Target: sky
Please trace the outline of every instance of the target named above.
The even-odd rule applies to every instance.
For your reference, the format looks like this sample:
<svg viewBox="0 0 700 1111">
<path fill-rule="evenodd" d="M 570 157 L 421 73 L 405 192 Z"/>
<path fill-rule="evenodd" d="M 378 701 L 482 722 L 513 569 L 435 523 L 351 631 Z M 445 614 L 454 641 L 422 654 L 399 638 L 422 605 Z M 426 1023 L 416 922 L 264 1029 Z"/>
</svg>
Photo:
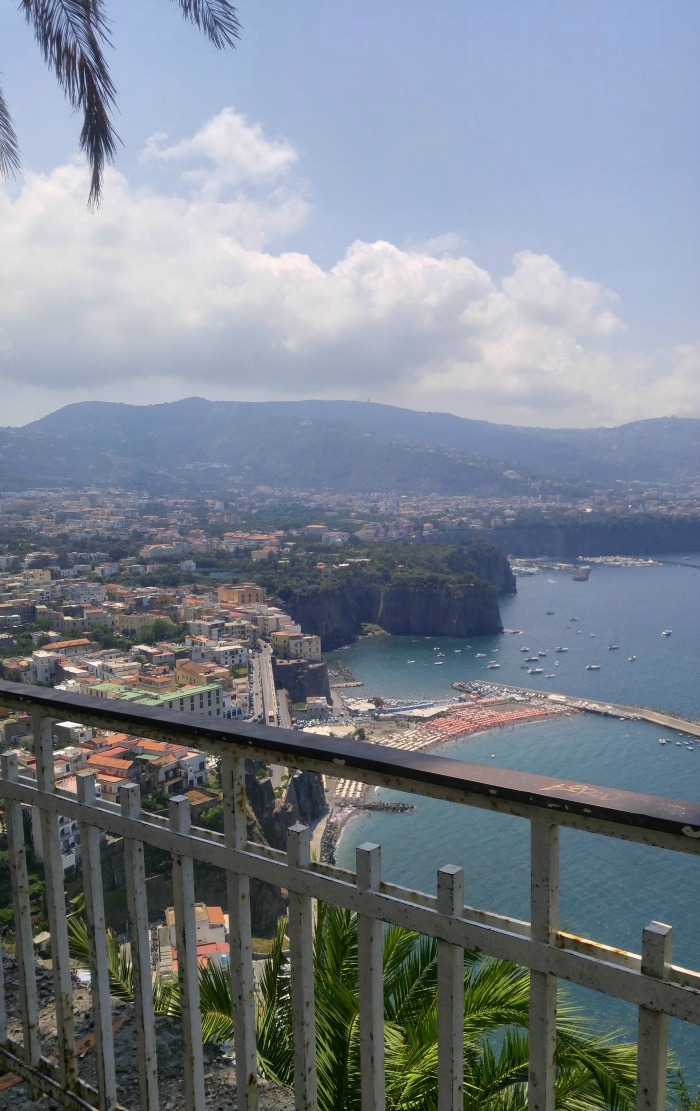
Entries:
<svg viewBox="0 0 700 1111">
<path fill-rule="evenodd" d="M 700 417 L 700 5 L 693 0 L 483 0 L 240 0 L 241 39 L 234 51 L 218 52 L 164 0 L 112 0 L 111 71 L 120 96 L 116 127 L 123 143 L 96 213 L 87 209 L 88 174 L 78 150 L 79 126 L 13 2 L 0 12 L 0 82 L 21 144 L 23 175 L 0 186 L 0 425 L 23 425 L 72 402 L 98 399 L 147 404 L 192 396 L 244 400 L 348 397 L 525 426 L 591 427 L 661 416 Z"/>
</svg>

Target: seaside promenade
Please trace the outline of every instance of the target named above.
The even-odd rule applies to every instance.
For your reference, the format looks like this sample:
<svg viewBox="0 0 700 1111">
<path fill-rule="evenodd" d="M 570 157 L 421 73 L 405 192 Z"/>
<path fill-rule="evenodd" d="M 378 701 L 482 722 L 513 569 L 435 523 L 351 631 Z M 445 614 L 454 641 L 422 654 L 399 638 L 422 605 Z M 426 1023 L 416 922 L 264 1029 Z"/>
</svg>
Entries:
<svg viewBox="0 0 700 1111">
<path fill-rule="evenodd" d="M 394 721 L 373 722 L 367 728 L 367 739 L 390 748 L 408 751 L 423 751 L 450 740 L 480 734 L 488 730 L 513 726 L 579 712 L 652 722 L 668 730 L 679 731 L 700 739 L 700 722 L 646 707 L 618 704 L 500 683 L 488 683 L 488 692 L 467 701 L 459 701 L 441 710 L 435 717 L 423 722 L 412 722 L 409 715 L 398 714 Z M 330 809 L 324 840 L 326 859 L 333 853 L 335 842 L 344 824 L 367 795 L 365 784 L 349 779 L 339 779 L 327 784 Z"/>
</svg>

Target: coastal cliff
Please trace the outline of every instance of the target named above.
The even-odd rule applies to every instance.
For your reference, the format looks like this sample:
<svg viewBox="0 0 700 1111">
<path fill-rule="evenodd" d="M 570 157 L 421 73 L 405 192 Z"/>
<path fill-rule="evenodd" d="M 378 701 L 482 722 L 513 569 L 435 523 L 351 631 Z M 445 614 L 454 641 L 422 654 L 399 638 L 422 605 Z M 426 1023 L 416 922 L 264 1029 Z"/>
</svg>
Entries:
<svg viewBox="0 0 700 1111">
<path fill-rule="evenodd" d="M 420 585 L 401 581 L 384 585 L 359 581 L 329 587 L 293 600 L 291 607 L 294 620 L 321 637 L 323 651 L 327 651 L 349 643 L 362 633 L 364 624 L 377 624 L 390 633 L 401 635 L 442 635 L 462 637 L 493 634 L 503 631 L 496 589 L 492 584 L 481 581 L 470 581 L 460 584 L 437 582 Z"/>
</svg>

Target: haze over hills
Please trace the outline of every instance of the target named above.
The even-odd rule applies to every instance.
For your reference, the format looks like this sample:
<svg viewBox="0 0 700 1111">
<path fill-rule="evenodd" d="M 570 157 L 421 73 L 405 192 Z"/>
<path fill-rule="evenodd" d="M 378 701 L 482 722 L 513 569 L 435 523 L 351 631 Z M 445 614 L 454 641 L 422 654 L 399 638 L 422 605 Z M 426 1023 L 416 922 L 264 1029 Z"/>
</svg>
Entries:
<svg viewBox="0 0 700 1111">
<path fill-rule="evenodd" d="M 663 418 L 637 422 L 614 428 L 557 430 L 498 425 L 442 413 L 426 413 L 379 404 L 348 401 L 213 402 L 196 397 L 143 407 L 109 402 L 86 402 L 69 405 L 23 427 L 0 429 L 0 488 L 17 489 L 40 486 L 105 484 L 167 492 L 228 488 L 233 483 L 343 492 L 400 491 L 495 495 L 521 492 L 537 481 L 582 490 L 587 485 L 611 485 L 619 480 L 686 485 L 700 479 L 700 419 Z"/>
</svg>

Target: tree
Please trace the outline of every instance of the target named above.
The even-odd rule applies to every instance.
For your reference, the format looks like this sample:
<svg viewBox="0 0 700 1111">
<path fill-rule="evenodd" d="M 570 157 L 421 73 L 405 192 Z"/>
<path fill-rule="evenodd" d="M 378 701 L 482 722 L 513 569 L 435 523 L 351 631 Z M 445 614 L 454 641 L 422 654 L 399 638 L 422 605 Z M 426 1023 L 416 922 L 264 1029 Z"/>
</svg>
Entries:
<svg viewBox="0 0 700 1111">
<path fill-rule="evenodd" d="M 529 970 L 473 952 L 465 952 L 464 1011 L 465 1108 L 475 1111 L 523 1111 L 527 1107 Z M 437 1107 L 437 942 L 403 928 L 387 927 L 384 937 L 384 981 L 387 1108 L 393 1111 L 434 1111 Z M 314 976 L 319 1104 L 322 1111 L 360 1111 L 360 1086 L 358 966 L 356 914 L 320 903 L 314 939 Z M 598 1033 L 580 1010 L 561 994 L 558 1009 L 556 1107 L 562 1111 L 586 1111 L 601 1108 L 629 1111 L 634 1107 L 636 1047 L 616 1043 L 610 1035 Z M 258 1052 L 262 1072 L 284 1086 L 292 1086 L 294 1071 L 289 959 L 284 950 L 284 921 L 259 981 Z"/>
<path fill-rule="evenodd" d="M 464 970 L 464 1106 L 467 1111 L 523 1111 L 527 1108 L 529 992 L 529 970 L 466 950 Z M 437 1111 L 437 942 L 409 930 L 390 926 L 383 935 L 386 1101 L 387 1111 Z M 319 903 L 313 946 L 319 1111 L 360 1111 L 359 980 L 356 914 Z M 556 1104 L 558 1111 L 633 1111 L 635 1103 L 636 1047 L 616 1042 L 611 1034 L 601 1033 L 562 991 L 559 1001 L 556 1055 Z M 285 919 L 280 919 L 277 934 L 257 987 L 256 1035 L 260 1070 L 264 1076 L 288 1088 L 294 1085 L 293 1022 Z M 220 1044 L 233 1038 L 231 977 L 228 972 L 212 962 L 198 969 L 203 1041 Z M 107 945 L 111 995 L 133 1000 L 133 975 L 130 958 L 112 931 L 108 931 Z M 178 980 L 173 977 L 153 978 L 154 1012 L 179 1021 L 181 1014 Z M 69 916 L 70 956 L 84 967 L 90 966 L 86 921 L 77 914 Z M 680 1111 L 697 1111 L 686 1089 L 677 1101 Z"/>
<path fill-rule="evenodd" d="M 114 161 L 119 140 L 112 121 L 117 94 L 110 75 L 104 49 L 111 45 L 105 0 L 20 0 L 19 6 L 32 30 L 47 65 L 53 71 L 73 110 L 82 114 L 83 120 L 79 147 L 85 152 L 91 171 L 91 183 L 88 201 L 90 208 L 100 204 L 105 165 Z M 235 9 L 229 0 L 176 0 L 185 19 L 195 25 L 219 49 L 235 46 L 240 28 Z M 5 99 L 0 88 L 0 176 L 7 177 L 18 173 L 20 166 L 19 145 Z"/>
</svg>

